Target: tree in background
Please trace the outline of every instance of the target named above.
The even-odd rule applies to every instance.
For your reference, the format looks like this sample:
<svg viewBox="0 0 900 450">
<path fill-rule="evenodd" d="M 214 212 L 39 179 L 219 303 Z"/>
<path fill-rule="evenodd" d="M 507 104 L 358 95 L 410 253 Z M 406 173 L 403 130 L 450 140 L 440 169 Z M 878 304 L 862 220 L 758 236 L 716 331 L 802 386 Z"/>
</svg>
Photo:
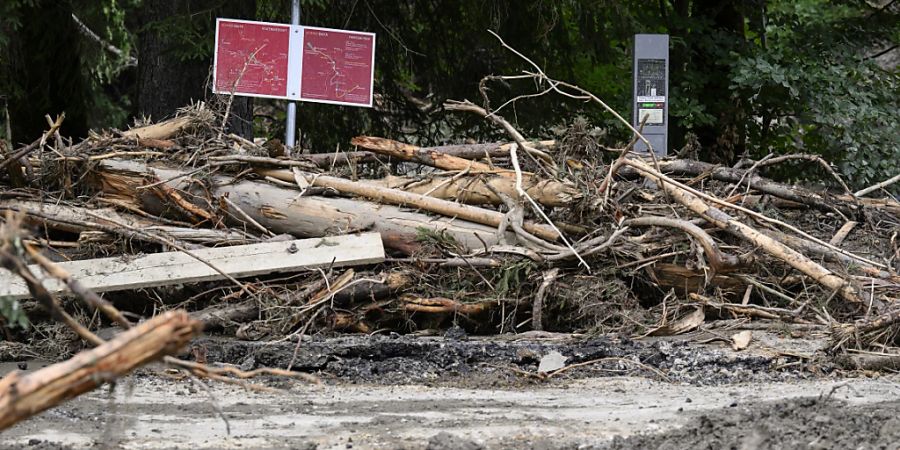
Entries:
<svg viewBox="0 0 900 450">
<path fill-rule="evenodd" d="M 215 35 L 215 17 L 224 17 L 254 20 L 256 12 L 256 0 L 143 0 L 138 12 L 137 40 L 139 58 L 137 88 L 137 110 L 140 115 L 158 120 L 171 115 L 178 108 L 208 97 L 213 46 L 211 37 Z M 250 97 L 234 97 L 229 125 L 232 131 L 245 137 L 253 137 L 253 103 Z"/>
<path fill-rule="evenodd" d="M 427 145 L 470 136 L 477 139 L 499 139 L 503 135 L 477 118 L 443 113 L 440 105 L 448 98 L 483 101 L 477 84 L 484 75 L 516 73 L 525 67 L 521 60 L 501 48 L 487 30 L 494 30 L 513 46 L 532 58 L 554 77 L 572 82 L 593 92 L 627 115 L 631 96 L 631 50 L 633 33 L 671 33 L 671 143 L 676 150 L 693 135 L 703 158 L 727 164 L 744 155 L 757 158 L 769 153 L 816 152 L 839 164 L 857 186 L 900 171 L 900 129 L 897 125 L 898 72 L 896 63 L 884 64 L 879 53 L 891 54 L 900 39 L 900 2 L 851 0 L 661 0 L 657 2 L 594 0 L 549 2 L 534 0 L 461 0 L 453 2 L 430 0 L 302 0 L 304 24 L 378 32 L 376 67 L 376 108 L 371 109 L 302 103 L 298 109 L 301 144 L 315 151 L 329 151 L 358 134 L 371 133 Z M 24 127 L 16 139 L 29 140 L 44 126 L 43 114 L 67 110 L 71 135 L 83 135 L 86 126 L 125 126 L 130 115 L 149 115 L 158 120 L 191 101 L 208 98 L 215 16 L 288 22 L 290 0 L 117 0 L 87 1 L 9 0 L 0 4 L 0 95 L 7 97 L 16 127 Z M 545 136 L 578 114 L 603 129 L 610 140 L 629 140 L 628 131 L 598 107 L 548 95 L 518 103 L 503 113 L 530 136 Z M 284 102 L 256 99 L 255 127 L 266 137 L 283 136 Z M 488 91 L 493 107 L 517 95 L 535 90 L 533 84 L 491 83 Z M 250 116 L 250 100 L 238 98 L 232 127 L 246 135 Z M 122 50 L 121 57 L 73 27 L 70 11 L 106 42 Z M 123 64 L 137 47 L 138 70 Z"/>
</svg>

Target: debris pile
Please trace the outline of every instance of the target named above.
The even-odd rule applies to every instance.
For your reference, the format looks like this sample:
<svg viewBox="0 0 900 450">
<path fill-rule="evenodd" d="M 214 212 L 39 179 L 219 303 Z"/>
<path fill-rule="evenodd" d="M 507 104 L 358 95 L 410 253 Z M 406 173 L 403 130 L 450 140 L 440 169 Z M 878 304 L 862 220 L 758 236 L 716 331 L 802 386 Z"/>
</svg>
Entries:
<svg viewBox="0 0 900 450">
<path fill-rule="evenodd" d="M 630 147 L 608 148 L 578 122 L 555 141 L 528 141 L 508 121 L 469 102 L 452 102 L 444 109 L 479 114 L 508 133 L 513 142 L 422 147 L 364 135 L 351 140 L 355 151 L 319 154 L 292 153 L 277 141 L 257 143 L 223 131 L 223 115 L 201 103 L 179 112 L 174 118 L 124 131 L 98 131 L 80 143 L 70 142 L 58 132 L 62 116 L 33 144 L 4 153 L 0 208 L 7 220 L 22 220 L 31 234 L 20 241 L 39 253 L 9 244 L 8 251 L 43 267 L 61 267 L 128 317 L 143 319 L 174 308 L 186 309 L 210 331 L 250 339 L 284 339 L 317 332 L 441 332 L 454 326 L 479 335 L 534 330 L 619 332 L 635 336 L 677 334 L 721 318 L 821 325 L 831 331 L 834 349 L 895 344 L 900 311 L 900 205 L 883 186 L 860 194 L 851 192 L 827 162 L 810 155 L 747 160 L 735 167 L 634 153 Z M 814 190 L 764 177 L 766 168 L 789 161 L 804 163 L 826 175 L 837 190 Z M 4 273 L 0 295 L 16 298 L 38 330 L 47 313 L 36 305 L 29 287 Z M 62 302 L 68 316 L 94 330 L 112 325 L 80 303 Z M 79 294 L 65 276 L 46 270 L 46 291 Z M 38 339 L 36 335 L 9 330 L 8 341 Z M 739 336 L 733 347 L 746 348 L 749 336 Z"/>
</svg>

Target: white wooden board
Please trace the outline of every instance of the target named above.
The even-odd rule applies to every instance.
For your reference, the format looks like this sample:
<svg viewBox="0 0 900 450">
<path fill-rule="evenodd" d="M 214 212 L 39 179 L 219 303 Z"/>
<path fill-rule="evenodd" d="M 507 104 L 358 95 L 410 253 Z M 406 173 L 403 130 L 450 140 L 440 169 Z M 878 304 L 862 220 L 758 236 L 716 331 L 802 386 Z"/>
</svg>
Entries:
<svg viewBox="0 0 900 450">
<path fill-rule="evenodd" d="M 381 236 L 377 233 L 366 233 L 357 235 L 347 235 L 195 250 L 191 252 L 236 278 L 295 271 L 308 268 L 368 264 L 382 262 L 385 256 Z M 127 256 L 67 262 L 58 264 L 83 284 L 96 292 L 121 290 L 217 280 L 225 278 L 207 265 L 182 252 L 166 252 L 135 257 Z M 0 296 L 21 299 L 30 297 L 27 287 L 22 280 L 5 269 L 0 268 Z M 53 294 L 67 290 L 62 283 L 45 275 L 39 267 L 31 264 L 30 269 L 42 280 L 45 287 Z"/>
</svg>

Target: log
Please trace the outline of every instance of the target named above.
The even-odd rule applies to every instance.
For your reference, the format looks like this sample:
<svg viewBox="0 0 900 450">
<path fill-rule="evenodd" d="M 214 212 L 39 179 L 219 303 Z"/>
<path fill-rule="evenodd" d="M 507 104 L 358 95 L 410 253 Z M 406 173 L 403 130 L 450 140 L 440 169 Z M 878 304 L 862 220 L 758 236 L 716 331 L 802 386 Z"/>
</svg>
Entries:
<svg viewBox="0 0 900 450">
<path fill-rule="evenodd" d="M 809 276 L 818 283 L 833 292 L 837 292 L 845 299 L 854 303 L 863 303 L 862 299 L 854 286 L 842 277 L 836 275 L 826 268 L 808 258 L 799 252 L 739 221 L 717 208 L 709 205 L 687 190 L 675 185 L 672 180 L 657 172 L 645 162 L 637 159 L 628 159 L 625 163 L 634 168 L 644 176 L 658 184 L 675 200 L 709 222 L 726 231 L 759 247 L 771 255 L 783 261 L 792 267 Z"/>
<path fill-rule="evenodd" d="M 234 304 L 219 304 L 210 306 L 202 310 L 193 312 L 190 314 L 193 319 L 203 323 L 203 329 L 207 330 L 224 328 L 233 323 L 240 323 L 256 319 L 259 313 L 259 308 L 257 300 L 253 299 Z"/>
<path fill-rule="evenodd" d="M 798 186 L 783 184 L 761 176 L 754 171 L 748 174 L 749 171 L 692 160 L 679 159 L 677 160 L 659 161 L 659 169 L 666 174 L 685 176 L 695 176 L 706 175 L 715 180 L 749 185 L 753 189 L 780 198 L 804 204 L 825 212 L 832 212 L 837 211 L 853 218 L 860 214 L 860 207 L 856 200 L 845 196 L 826 196 Z M 618 172 L 624 176 L 634 176 L 638 175 L 637 171 L 621 170 Z"/>
<path fill-rule="evenodd" d="M 310 186 L 322 187 L 336 190 L 343 193 L 351 194 L 390 204 L 413 207 L 450 217 L 457 217 L 472 222 L 498 228 L 506 219 L 505 214 L 495 211 L 462 204 L 399 190 L 364 184 L 341 178 L 324 175 L 315 175 L 307 173 L 303 175 Z M 558 233 L 547 225 L 525 222 L 522 227 L 528 232 L 548 241 L 554 241 L 559 237 Z"/>
<path fill-rule="evenodd" d="M 188 115 L 184 115 L 150 125 L 131 129 L 123 132 L 122 136 L 130 138 L 158 140 L 166 140 L 177 135 L 183 130 L 189 127 L 193 122 L 193 118 Z"/>
<path fill-rule="evenodd" d="M 420 249 L 423 230 L 452 239 L 465 251 L 480 250 L 500 243 L 500 236 L 495 228 L 449 217 L 433 217 L 420 213 L 407 211 L 398 207 L 355 199 L 314 196 L 299 196 L 297 191 L 259 182 L 244 180 L 235 183 L 225 177 L 213 177 L 214 186 L 208 186 L 208 191 L 193 197 L 196 202 L 220 204 L 218 197 L 226 196 L 252 218 L 273 232 L 290 234 L 299 237 L 318 237 L 369 230 L 379 232 L 386 247 L 404 254 L 411 254 Z M 175 208 L 155 195 L 154 188 L 137 190 L 137 187 L 165 180 L 172 188 L 185 188 L 186 183 L 183 178 L 173 178 L 186 175 L 185 171 L 149 166 L 141 162 L 111 159 L 106 160 L 94 167 L 87 181 L 106 195 L 154 214 L 160 215 L 171 214 Z M 516 236 L 507 232 L 506 239 L 512 241 Z"/>
<path fill-rule="evenodd" d="M 352 285 L 339 291 L 333 295 L 333 301 L 336 306 L 346 306 L 358 302 L 371 302 L 384 299 L 410 287 L 414 284 L 415 278 L 414 274 L 410 272 L 399 271 L 386 274 L 382 283 L 374 281 L 363 281 Z"/>
<path fill-rule="evenodd" d="M 510 143 L 484 143 L 482 144 L 455 144 L 421 148 L 427 151 L 432 151 L 471 160 L 480 160 L 486 158 L 505 157 L 509 156 Z M 379 162 L 382 155 L 368 151 L 319 153 L 306 155 L 296 155 L 296 159 L 310 162 L 321 168 L 327 168 L 344 165 L 354 162 Z M 550 148 L 555 147 L 555 141 L 549 140 L 538 143 L 543 147 Z"/>
<path fill-rule="evenodd" d="M 180 241 L 219 246 L 248 244 L 259 241 L 251 236 L 234 231 L 161 225 L 152 220 L 128 213 L 118 212 L 111 208 L 88 208 L 60 203 L 48 203 L 25 200 L 0 200 L 0 211 L 13 211 L 25 213 L 27 222 L 42 224 L 48 228 L 73 233 L 83 233 L 105 227 L 102 217 L 149 232 L 158 232 L 175 240 Z"/>
<path fill-rule="evenodd" d="M 16 423 L 128 373 L 136 368 L 166 356 L 175 354 L 200 332 L 200 323 L 192 319 L 183 311 L 169 311 L 118 335 L 112 340 L 93 349 L 82 352 L 67 361 L 49 366 L 26 375 L 20 371 L 12 372 L 0 381 L 0 430 L 6 429 Z"/>
<path fill-rule="evenodd" d="M 393 176 L 375 180 L 360 180 L 356 182 L 384 188 L 397 189 L 436 198 L 461 202 L 473 205 L 503 205 L 503 200 L 497 195 L 497 191 L 511 198 L 516 198 L 515 179 L 496 174 L 479 174 L 460 177 L 447 175 L 433 176 L 423 179 Z M 546 206 L 555 207 L 565 206 L 580 199 L 583 195 L 571 183 L 552 180 L 541 180 L 536 177 L 528 177 L 523 186 L 526 191 L 535 201 Z M 295 179 L 291 171 L 259 169 L 255 171 L 261 175 L 293 183 Z"/>
<path fill-rule="evenodd" d="M 383 138 L 361 136 L 353 139 L 351 143 L 368 149 L 377 153 L 450 171 L 466 171 L 470 173 L 479 173 L 492 174 L 496 177 L 505 178 L 510 180 L 504 188 L 503 193 L 512 193 L 511 198 L 518 198 L 514 184 L 516 177 L 515 171 L 506 169 L 498 169 L 488 164 L 457 157 L 430 149 L 415 146 Z M 553 180 L 543 180 L 530 173 L 522 173 L 522 186 L 533 197 L 532 193 L 545 189 L 552 192 L 557 192 L 565 196 L 574 199 L 580 198 L 580 193 L 574 185 L 568 182 Z M 572 200 L 566 200 L 561 204 L 566 204 Z"/>
</svg>

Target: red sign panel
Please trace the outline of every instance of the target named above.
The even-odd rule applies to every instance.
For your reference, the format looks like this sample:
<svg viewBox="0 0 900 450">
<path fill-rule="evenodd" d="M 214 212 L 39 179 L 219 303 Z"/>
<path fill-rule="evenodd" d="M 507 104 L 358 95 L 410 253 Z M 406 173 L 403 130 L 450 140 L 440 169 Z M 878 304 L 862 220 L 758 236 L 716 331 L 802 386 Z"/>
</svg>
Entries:
<svg viewBox="0 0 900 450">
<path fill-rule="evenodd" d="M 303 45 L 300 90 L 300 99 L 307 101 L 368 106 L 372 105 L 375 34 L 321 28 L 303 27 Z"/>
<path fill-rule="evenodd" d="M 213 91 L 217 93 L 279 98 L 355 106 L 372 106 L 374 69 L 375 34 L 369 33 L 292 25 L 225 19 L 218 19 L 217 23 L 213 83 Z"/>
<path fill-rule="evenodd" d="M 218 93 L 227 94 L 234 92 L 236 94 L 266 97 L 286 97 L 288 88 L 288 64 L 290 47 L 291 25 L 219 19 L 217 23 L 216 50 L 214 67 L 213 90 Z"/>
</svg>

